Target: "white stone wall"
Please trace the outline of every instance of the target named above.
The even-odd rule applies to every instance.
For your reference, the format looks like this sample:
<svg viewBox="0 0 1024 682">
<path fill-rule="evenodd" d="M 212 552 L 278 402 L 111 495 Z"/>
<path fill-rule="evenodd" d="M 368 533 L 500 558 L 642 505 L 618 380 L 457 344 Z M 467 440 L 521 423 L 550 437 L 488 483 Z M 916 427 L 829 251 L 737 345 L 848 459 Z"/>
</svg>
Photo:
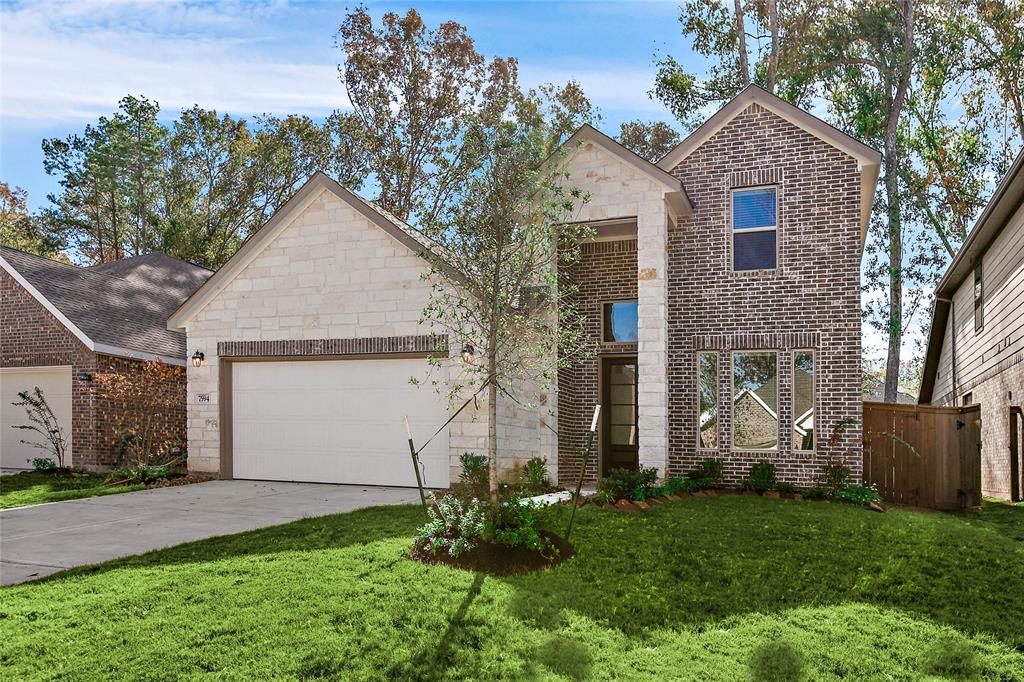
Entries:
<svg viewBox="0 0 1024 682">
<path fill-rule="evenodd" d="M 420 278 L 428 268 L 426 262 L 326 189 L 307 206 L 253 261 L 192 319 L 187 328 L 189 353 L 200 349 L 206 356 L 204 367 L 188 367 L 188 466 L 193 471 L 218 472 L 220 445 L 217 342 L 222 341 L 276 340 L 417 335 L 431 332 L 417 322 L 429 295 L 429 285 Z M 453 482 L 458 479 L 458 456 L 465 451 L 486 452 L 486 403 L 481 401 L 478 415 L 471 404 L 451 426 L 449 433 Z M 438 371 L 444 376 L 459 374 L 458 349 L 453 349 L 456 358 Z M 209 402 L 198 403 L 199 394 L 209 395 Z M 428 385 L 418 390 L 435 390 Z"/>
<path fill-rule="evenodd" d="M 667 361 L 667 231 L 669 222 L 664 187 L 638 169 L 590 142 L 570 154 L 566 164 L 570 174 L 567 184 L 591 194 L 592 199 L 575 219 L 582 222 L 635 217 L 637 224 L 638 258 L 638 360 L 639 462 L 641 466 L 656 468 L 664 476 L 668 453 Z"/>
</svg>

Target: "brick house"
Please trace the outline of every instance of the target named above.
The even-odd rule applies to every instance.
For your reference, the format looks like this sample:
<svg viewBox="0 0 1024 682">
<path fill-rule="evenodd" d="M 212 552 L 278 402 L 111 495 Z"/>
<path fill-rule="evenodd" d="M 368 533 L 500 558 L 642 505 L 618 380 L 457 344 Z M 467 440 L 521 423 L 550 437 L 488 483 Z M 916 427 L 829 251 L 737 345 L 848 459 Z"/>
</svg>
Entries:
<svg viewBox="0 0 1024 682">
<path fill-rule="evenodd" d="M 1024 276 L 1024 152 L 1019 153 L 937 286 L 919 403 L 950 406 L 980 404 L 982 419 L 981 465 L 983 494 L 997 497 L 1022 499 L 1021 472 L 1024 468 L 1018 449 L 1016 467 L 1012 461 L 1010 408 L 1024 406 Z M 1024 442 L 1019 419 L 1016 426 L 1019 444 Z"/>
<path fill-rule="evenodd" d="M 567 274 L 575 280 L 597 357 L 558 374 L 557 390 L 536 397 L 537 410 L 499 397 L 499 468 L 510 472 L 532 455 L 546 458 L 552 476 L 567 482 L 579 473 L 579 448 L 595 402 L 603 405 L 598 457 L 588 474 L 591 479 L 612 466 L 653 466 L 663 475 L 682 475 L 705 457 L 722 457 L 728 481 L 737 482 L 760 459 L 774 460 L 781 479 L 808 484 L 831 457 L 860 473 L 860 260 L 880 159 L 880 154 L 799 109 L 751 85 L 656 165 L 644 160 L 587 125 L 565 144 L 569 182 L 593 196 L 579 217 L 597 231 Z M 411 385 L 410 377 L 458 382 L 461 354 L 443 333 L 419 321 L 430 288 L 420 233 L 320 173 L 297 192 L 235 256 L 169 318 L 169 328 L 187 331 L 189 346 L 206 354 L 203 367 L 188 367 L 189 467 L 230 477 L 401 485 L 414 484 L 403 423 L 408 416 L 414 441 L 421 444 L 444 422 L 452 408 L 431 388 Z M 459 454 L 485 451 L 486 411 L 481 403 L 462 413 L 431 440 L 422 457 L 428 486 L 445 487 L 457 477 Z"/>
<path fill-rule="evenodd" d="M 124 407 L 99 391 L 94 378 L 100 374 L 140 372 L 142 361 L 156 359 L 183 368 L 186 364 L 184 335 L 166 329 L 166 317 L 210 275 L 209 271 L 156 252 L 85 269 L 0 246 L 0 395 L 3 403 L 0 424 L 0 465 L 9 469 L 32 468 L 31 460 L 43 453 L 20 442 L 24 432 L 7 427 L 25 423 L 25 409 L 11 405 L 19 391 L 40 387 L 69 439 L 70 464 L 76 468 L 105 469 L 117 463 L 119 451 L 114 434 L 115 420 Z M 155 416 L 180 432 L 185 446 L 184 369 L 179 380 L 151 389 L 182 394 L 181 410 Z"/>
</svg>

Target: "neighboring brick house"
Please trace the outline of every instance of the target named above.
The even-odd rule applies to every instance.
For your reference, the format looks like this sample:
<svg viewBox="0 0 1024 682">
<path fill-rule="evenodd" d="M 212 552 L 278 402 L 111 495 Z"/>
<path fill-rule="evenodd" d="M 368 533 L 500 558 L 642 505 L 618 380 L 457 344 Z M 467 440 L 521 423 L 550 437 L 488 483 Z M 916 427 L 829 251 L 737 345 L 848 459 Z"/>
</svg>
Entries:
<svg viewBox="0 0 1024 682">
<path fill-rule="evenodd" d="M 1017 419 L 1017 464 L 1012 463 L 1010 408 L 1024 406 L 1024 224 L 1024 152 L 1019 154 L 995 191 L 937 287 L 919 403 L 950 406 L 981 404 L 981 466 L 983 494 L 997 497 L 1021 499 L 1024 437 Z"/>
<path fill-rule="evenodd" d="M 166 330 L 166 317 L 210 275 L 210 271 L 156 252 L 86 269 L 0 246 L 0 396 L 3 402 L 0 424 L 0 464 L 5 468 L 32 468 L 31 459 L 43 453 L 20 442 L 26 433 L 8 427 L 25 423 L 24 409 L 12 406 L 18 392 L 39 386 L 69 438 L 72 467 L 102 469 L 115 465 L 120 454 L 113 430 L 124 407 L 97 389 L 96 375 L 142 371 L 142 360 L 159 359 L 167 364 L 185 367 L 185 335 Z M 181 409 L 153 416 L 181 434 L 181 446 L 185 446 L 184 369 L 180 380 L 151 389 L 182 394 Z"/>
<path fill-rule="evenodd" d="M 753 85 L 739 95 L 656 166 L 586 125 L 556 158 L 570 174 L 568 183 L 591 195 L 579 217 L 597 232 L 567 273 L 578 285 L 577 295 L 597 357 L 559 373 L 556 390 L 525 399 L 542 407 L 532 410 L 502 398 L 498 423 L 500 468 L 508 472 L 529 456 L 546 457 L 551 475 L 567 483 L 579 474 L 580 448 L 596 402 L 604 405 L 598 456 L 591 464 L 590 479 L 612 466 L 654 466 L 661 475 L 682 475 L 704 457 L 723 457 L 728 482 L 738 482 L 760 458 L 774 460 L 782 480 L 809 484 L 829 459 L 844 462 L 860 477 L 860 257 L 880 162 L 880 154 Z M 187 331 L 190 347 L 206 354 L 203 367 L 188 367 L 189 467 L 230 477 L 405 485 L 415 484 L 403 423 L 408 416 L 416 444 L 422 443 L 446 420 L 452 409 L 432 388 L 409 384 L 430 374 L 430 358 L 441 361 L 432 378 L 458 384 L 461 351 L 439 330 L 420 322 L 430 285 L 422 234 L 318 173 L 168 320 L 169 328 Z M 460 453 L 486 451 L 486 412 L 482 400 L 437 434 L 423 454 L 427 485 L 445 487 L 456 479 Z M 734 428 L 733 395 L 749 395 L 751 428 Z"/>
</svg>

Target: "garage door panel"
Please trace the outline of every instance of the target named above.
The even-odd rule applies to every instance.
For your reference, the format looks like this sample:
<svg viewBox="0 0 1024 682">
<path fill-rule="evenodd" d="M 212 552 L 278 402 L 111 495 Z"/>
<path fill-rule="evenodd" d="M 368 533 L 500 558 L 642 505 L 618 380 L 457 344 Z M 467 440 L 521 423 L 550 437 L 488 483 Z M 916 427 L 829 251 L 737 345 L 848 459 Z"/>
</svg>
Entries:
<svg viewBox="0 0 1024 682">
<path fill-rule="evenodd" d="M 17 407 L 11 404 L 20 400 L 17 394 L 21 391 L 31 391 L 37 386 L 41 389 L 57 420 L 58 424 L 67 434 L 67 454 L 64 464 L 72 467 L 72 387 L 70 367 L 34 367 L 30 368 L 0 368 L 0 464 L 3 468 L 32 469 L 32 459 L 47 456 L 46 451 L 19 442 L 23 440 L 37 441 L 43 438 L 35 433 L 9 427 L 29 423 L 24 407 Z"/>
<path fill-rule="evenodd" d="M 421 376 L 429 369 L 425 359 L 397 359 L 393 360 L 359 360 L 237 363 L 233 369 L 233 473 L 238 478 L 413 486 L 416 482 L 409 456 L 403 421 L 407 415 L 417 442 L 422 442 L 447 420 L 447 404 L 431 388 L 409 385 L 409 376 Z M 448 438 L 445 430 L 421 454 L 428 486 L 448 486 Z"/>
</svg>

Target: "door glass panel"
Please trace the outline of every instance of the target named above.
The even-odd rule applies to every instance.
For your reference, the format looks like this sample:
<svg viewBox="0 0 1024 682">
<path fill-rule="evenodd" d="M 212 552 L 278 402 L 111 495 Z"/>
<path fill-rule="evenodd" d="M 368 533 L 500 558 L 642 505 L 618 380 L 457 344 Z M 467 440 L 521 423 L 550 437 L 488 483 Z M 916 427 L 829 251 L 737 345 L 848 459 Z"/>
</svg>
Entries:
<svg viewBox="0 0 1024 682">
<path fill-rule="evenodd" d="M 624 385 L 616 386 L 611 386 L 611 393 L 610 397 L 612 405 L 629 405 L 634 403 L 634 387 L 631 385 Z"/>
<path fill-rule="evenodd" d="M 636 413 L 636 364 L 616 364 L 608 367 L 608 378 L 610 386 L 609 422 L 610 428 L 609 436 L 611 446 L 633 446 L 637 444 Z"/>
<path fill-rule="evenodd" d="M 635 423 L 635 406 L 631 405 L 618 405 L 612 404 L 610 417 L 612 425 L 631 425 Z"/>
<path fill-rule="evenodd" d="M 612 426 L 610 429 L 610 440 L 612 445 L 627 446 L 631 446 L 636 444 L 636 426 Z"/>
<path fill-rule="evenodd" d="M 619 385 L 623 384 L 634 385 L 636 378 L 636 371 L 634 365 L 615 365 L 610 368 L 610 383 L 613 385 Z"/>
</svg>

